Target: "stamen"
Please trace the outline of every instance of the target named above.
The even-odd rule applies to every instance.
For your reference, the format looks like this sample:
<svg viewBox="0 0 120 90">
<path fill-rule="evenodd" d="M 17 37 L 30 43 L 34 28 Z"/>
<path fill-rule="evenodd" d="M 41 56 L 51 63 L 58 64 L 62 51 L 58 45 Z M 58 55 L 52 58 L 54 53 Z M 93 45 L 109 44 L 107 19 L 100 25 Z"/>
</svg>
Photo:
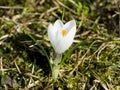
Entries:
<svg viewBox="0 0 120 90">
<path fill-rule="evenodd" d="M 67 30 L 63 29 L 62 32 L 61 32 L 63 37 L 67 34 Z"/>
</svg>

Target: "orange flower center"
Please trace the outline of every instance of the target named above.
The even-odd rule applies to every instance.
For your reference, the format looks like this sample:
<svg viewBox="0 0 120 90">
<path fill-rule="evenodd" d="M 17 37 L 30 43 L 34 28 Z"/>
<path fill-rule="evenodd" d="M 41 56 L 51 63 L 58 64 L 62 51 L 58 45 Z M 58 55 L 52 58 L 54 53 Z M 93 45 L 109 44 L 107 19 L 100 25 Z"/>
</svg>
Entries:
<svg viewBox="0 0 120 90">
<path fill-rule="evenodd" d="M 63 37 L 67 34 L 67 30 L 63 29 L 62 32 L 61 32 Z"/>
</svg>

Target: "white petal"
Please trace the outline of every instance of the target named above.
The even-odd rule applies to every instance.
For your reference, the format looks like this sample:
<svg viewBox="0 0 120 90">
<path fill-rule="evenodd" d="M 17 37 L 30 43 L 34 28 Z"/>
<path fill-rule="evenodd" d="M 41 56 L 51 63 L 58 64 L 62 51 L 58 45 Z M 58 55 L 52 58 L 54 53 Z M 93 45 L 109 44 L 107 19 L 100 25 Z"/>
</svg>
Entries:
<svg viewBox="0 0 120 90">
<path fill-rule="evenodd" d="M 48 37 L 54 48 L 55 39 L 55 35 L 54 28 L 52 24 L 51 23 L 48 27 Z"/>
<path fill-rule="evenodd" d="M 59 31 L 63 26 L 64 25 L 61 20 L 60 21 L 59 19 L 55 21 L 54 26 L 54 30 L 55 30 Z"/>
<path fill-rule="evenodd" d="M 71 28 L 71 26 L 71 24 L 69 24 L 70 26 L 66 27 L 69 28 L 69 31 L 66 36 L 61 39 L 60 39 L 58 43 L 60 44 L 57 45 L 56 52 L 58 53 L 62 53 L 66 51 L 71 45 L 73 41 L 76 31 L 76 24 L 74 22 L 75 21 L 69 22 L 72 23 L 73 23 Z"/>
<path fill-rule="evenodd" d="M 69 31 L 69 34 L 65 37 L 63 39 L 60 43 L 62 45 L 61 52 L 65 52 L 71 45 L 73 41 L 75 34 L 76 31 L 76 27 L 73 27 L 71 31 Z"/>
<path fill-rule="evenodd" d="M 55 35 L 54 40 L 54 46 L 55 52 L 56 50 L 58 47 L 58 46 L 60 39 L 59 35 L 61 30 L 62 29 L 64 24 L 63 24 L 61 20 L 57 19 L 59 20 L 56 20 L 56 22 L 54 24 Z"/>
<path fill-rule="evenodd" d="M 64 29 L 68 30 L 67 31 L 71 30 L 71 28 L 75 26 L 76 28 L 76 24 L 75 20 L 72 20 L 68 22 L 64 25 Z"/>
</svg>

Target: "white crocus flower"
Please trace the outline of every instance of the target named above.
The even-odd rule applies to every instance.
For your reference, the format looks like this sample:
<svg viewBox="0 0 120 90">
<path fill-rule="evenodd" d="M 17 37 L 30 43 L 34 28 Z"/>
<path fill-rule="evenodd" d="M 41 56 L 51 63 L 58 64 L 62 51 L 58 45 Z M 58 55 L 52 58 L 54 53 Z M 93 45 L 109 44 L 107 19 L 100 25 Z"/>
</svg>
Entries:
<svg viewBox="0 0 120 90">
<path fill-rule="evenodd" d="M 48 38 L 50 39 L 50 43 L 51 42 L 54 49 L 56 53 L 61 54 L 65 52 L 71 45 L 73 41 L 76 31 L 76 24 L 75 20 L 72 20 L 68 22 L 65 24 L 63 24 L 61 20 L 57 20 L 54 24 L 50 24 L 48 27 Z"/>
</svg>

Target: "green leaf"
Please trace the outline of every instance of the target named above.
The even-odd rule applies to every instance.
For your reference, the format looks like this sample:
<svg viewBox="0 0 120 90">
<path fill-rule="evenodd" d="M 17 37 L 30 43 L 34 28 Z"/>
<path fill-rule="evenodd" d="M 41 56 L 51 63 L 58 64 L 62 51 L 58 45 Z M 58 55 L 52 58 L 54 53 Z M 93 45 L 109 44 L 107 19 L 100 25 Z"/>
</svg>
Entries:
<svg viewBox="0 0 120 90">
<path fill-rule="evenodd" d="M 42 45 L 38 42 L 37 41 L 29 32 L 25 31 L 23 32 L 27 35 L 35 42 L 45 55 L 49 64 L 51 70 L 52 72 L 52 63 L 51 65 L 50 60 L 47 54 L 47 53 Z"/>
</svg>

